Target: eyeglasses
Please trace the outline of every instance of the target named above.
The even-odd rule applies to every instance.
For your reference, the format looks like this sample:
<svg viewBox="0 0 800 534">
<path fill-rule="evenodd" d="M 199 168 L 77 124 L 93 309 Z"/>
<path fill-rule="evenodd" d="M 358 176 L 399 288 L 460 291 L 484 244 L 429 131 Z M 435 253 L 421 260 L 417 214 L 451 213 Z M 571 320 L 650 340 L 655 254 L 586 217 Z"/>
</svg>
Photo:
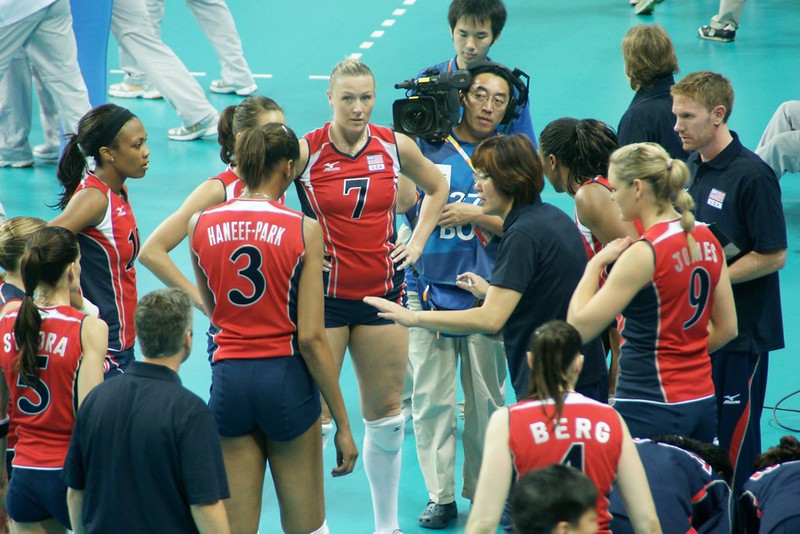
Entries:
<svg viewBox="0 0 800 534">
<path fill-rule="evenodd" d="M 504 109 L 508 104 L 508 99 L 500 96 L 491 96 L 484 91 L 469 91 L 469 95 L 470 95 L 478 102 L 482 105 L 486 103 L 490 98 L 492 104 L 495 109 Z"/>
<path fill-rule="evenodd" d="M 480 185 L 484 184 L 485 183 L 492 178 L 488 174 L 478 171 L 476 171 L 473 175 L 474 180 L 475 184 Z"/>
</svg>

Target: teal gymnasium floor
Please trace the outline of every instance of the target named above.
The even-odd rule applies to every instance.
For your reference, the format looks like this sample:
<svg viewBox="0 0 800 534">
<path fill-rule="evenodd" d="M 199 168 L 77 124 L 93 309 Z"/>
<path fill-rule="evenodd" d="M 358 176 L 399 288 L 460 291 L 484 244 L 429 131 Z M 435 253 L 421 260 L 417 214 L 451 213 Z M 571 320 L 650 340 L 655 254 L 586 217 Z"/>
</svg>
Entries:
<svg viewBox="0 0 800 534">
<path fill-rule="evenodd" d="M 507 65 L 520 67 L 531 75 L 533 120 L 537 133 L 550 121 L 561 116 L 592 117 L 616 125 L 633 96 L 623 74 L 620 41 L 630 25 L 655 22 L 665 25 L 675 44 L 683 73 L 707 69 L 721 72 L 731 79 L 737 95 L 730 123 L 747 147 L 754 148 L 775 108 L 785 100 L 800 98 L 800 4 L 795 0 L 749 0 L 745 7 L 736 43 L 726 44 L 698 40 L 696 31 L 716 11 L 718 0 L 665 0 L 651 17 L 636 17 L 626 0 L 506 0 L 510 19 L 491 56 Z M 392 84 L 413 76 L 419 69 L 453 56 L 446 18 L 448 0 L 308 0 L 300 2 L 229 0 L 253 72 L 270 76 L 258 79 L 260 93 L 273 97 L 285 108 L 288 122 L 299 135 L 331 118 L 325 95 L 328 81 L 309 77 L 326 76 L 336 62 L 355 52 L 374 70 L 378 84 L 378 101 L 372 121 L 387 125 L 391 119 L 391 102 L 402 95 Z M 167 141 L 166 130 L 179 124 L 176 114 L 165 101 L 112 100 L 138 114 L 148 129 L 152 168 L 143 180 L 128 183 L 143 239 L 170 213 L 201 180 L 222 170 L 215 139 L 185 143 Z M 786 348 L 771 355 L 767 402 L 769 406 L 800 387 L 793 355 L 800 347 L 800 332 L 793 327 L 800 319 L 800 184 L 800 175 L 786 175 L 781 182 L 789 239 L 788 261 L 781 275 Z M 54 166 L 38 165 L 32 169 L 0 169 L 0 199 L 10 215 L 36 215 L 49 220 L 57 214 L 45 205 L 54 203 L 58 191 Z M 372 532 L 372 512 L 366 476 L 360 463 L 352 475 L 338 479 L 326 478 L 327 519 L 333 532 L 364 533 Z M 163 35 L 205 88 L 220 71 L 212 49 L 182 2 L 168 2 Z M 401 526 L 406 533 L 429 532 L 417 526 L 417 518 L 428 500 L 416 458 L 413 432 L 409 423 L 404 448 L 400 503 Z M 207 399 L 210 376 L 203 339 L 198 337 L 194 352 L 181 371 L 185 386 Z M 364 439 L 353 372 L 346 361 L 342 382 L 358 445 Z M 260 533 L 280 532 L 277 503 L 270 484 L 265 491 Z M 770 421 L 771 413 L 766 409 L 762 421 L 765 447 L 774 444 L 786 432 Z M 161 286 L 156 278 L 141 266 L 138 273 L 140 295 Z M 564 195 L 556 195 L 548 185 L 544 198 L 571 213 L 572 201 Z M 444 532 L 463 532 L 470 503 L 459 498 L 460 519 Z M 186 274 L 191 273 L 185 243 L 172 254 Z M 237 102 L 238 97 L 207 94 L 218 109 Z M 781 411 L 781 421 L 800 428 L 800 415 Z M 196 313 L 195 332 L 203 332 L 207 326 L 206 318 Z M 117 68 L 116 44 L 111 39 L 109 66 Z M 31 144 L 43 142 L 37 117 Z M 326 470 L 333 464 L 334 451 L 326 450 Z M 786 407 L 800 408 L 800 398 L 787 400 Z M 290 189 L 288 204 L 298 207 L 294 192 Z M 120 80 L 120 74 L 110 74 L 109 84 Z"/>
</svg>

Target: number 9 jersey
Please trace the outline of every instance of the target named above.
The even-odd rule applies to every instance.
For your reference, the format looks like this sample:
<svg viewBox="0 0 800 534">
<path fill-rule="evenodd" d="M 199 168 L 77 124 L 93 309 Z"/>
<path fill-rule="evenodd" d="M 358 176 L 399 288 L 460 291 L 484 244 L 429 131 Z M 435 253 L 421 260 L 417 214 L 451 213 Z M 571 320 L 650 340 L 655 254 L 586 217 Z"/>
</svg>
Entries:
<svg viewBox="0 0 800 534">
<path fill-rule="evenodd" d="M 329 139 L 330 123 L 305 135 L 309 148 L 309 161 L 296 183 L 304 214 L 316 218 L 322 227 L 326 254 L 330 255 L 331 269 L 325 280 L 325 297 L 359 300 L 366 296 L 396 295 L 404 289 L 402 271 L 396 271 L 390 255 L 395 243 L 395 208 L 397 192 L 397 176 L 400 170 L 398 151 L 394 134 L 389 128 L 369 124 L 367 142 L 360 152 L 353 156 L 339 152 Z"/>
<path fill-rule="evenodd" d="M 299 355 L 297 339 L 297 295 L 304 254 L 303 215 L 274 201 L 237 198 L 205 210 L 198 217 L 191 243 L 198 264 L 207 277 L 208 286 L 214 297 L 215 307 L 210 319 L 220 330 L 212 337 L 217 348 L 212 357 L 213 362 L 225 359 L 253 359 Z"/>
<path fill-rule="evenodd" d="M 652 246 L 655 262 L 655 271 L 651 282 L 640 290 L 622 313 L 619 328 L 622 337 L 619 384 L 616 391 L 616 398 L 646 400 L 664 403 L 675 403 L 696 400 L 715 395 L 711 374 L 711 364 L 708 352 L 708 327 L 713 299 L 725 258 L 719 243 L 707 226 L 698 223 L 692 233 L 699 251 L 699 260 L 691 262 L 686 236 L 678 219 L 654 224 L 640 238 Z"/>
</svg>

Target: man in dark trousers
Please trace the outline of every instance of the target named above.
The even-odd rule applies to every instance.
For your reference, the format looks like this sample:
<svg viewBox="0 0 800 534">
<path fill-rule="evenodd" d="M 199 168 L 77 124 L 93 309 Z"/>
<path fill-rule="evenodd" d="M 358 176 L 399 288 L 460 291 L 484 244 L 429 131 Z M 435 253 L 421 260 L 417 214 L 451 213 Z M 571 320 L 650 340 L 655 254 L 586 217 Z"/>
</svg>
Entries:
<svg viewBox="0 0 800 534">
<path fill-rule="evenodd" d="M 71 522 L 76 534 L 98 532 L 134 533 L 147 532 L 178 532 L 229 533 L 229 527 L 223 501 L 229 495 L 217 427 L 204 402 L 195 394 L 182 387 L 177 372 L 190 353 L 192 345 L 192 306 L 188 295 L 180 289 L 165 289 L 152 292 L 140 300 L 135 315 L 137 334 L 143 356 L 142 362 L 133 362 L 123 375 L 105 382 L 93 390 L 79 410 L 63 474 L 68 490 L 68 503 Z"/>
<path fill-rule="evenodd" d="M 685 150 L 693 152 L 687 161 L 693 179 L 688 190 L 694 200 L 697 220 L 712 225 L 726 250 L 738 321 L 738 337 L 711 355 L 712 370 L 717 400 L 719 445 L 728 451 L 734 469 L 733 494 L 738 495 L 749 475 L 754 459 L 761 451 L 760 419 L 766 390 L 768 353 L 784 347 L 784 343 L 778 271 L 785 266 L 787 244 L 786 227 L 778 180 L 773 170 L 760 158 L 742 145 L 736 133 L 728 129 L 727 123 L 731 113 L 734 96 L 730 81 L 716 73 L 706 71 L 689 74 L 672 87 L 673 111 L 677 119 L 675 129 L 680 136 Z M 700 296 L 697 305 L 702 305 L 702 290 L 694 294 Z"/>
</svg>

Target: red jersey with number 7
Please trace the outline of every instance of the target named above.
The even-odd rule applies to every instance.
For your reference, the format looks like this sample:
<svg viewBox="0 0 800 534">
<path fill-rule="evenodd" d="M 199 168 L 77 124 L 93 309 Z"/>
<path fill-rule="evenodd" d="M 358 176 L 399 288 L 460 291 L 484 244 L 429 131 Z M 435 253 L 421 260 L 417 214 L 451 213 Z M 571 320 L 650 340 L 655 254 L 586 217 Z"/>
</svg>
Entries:
<svg viewBox="0 0 800 534">
<path fill-rule="evenodd" d="M 37 361 L 39 368 L 39 381 L 26 385 L 15 368 L 20 353 L 13 330 L 19 310 L 11 311 L 0 320 L 0 361 L 9 389 L 11 410 L 10 419 L 14 421 L 18 438 L 13 463 L 15 467 L 49 470 L 61 469 L 64 464 L 75 419 L 76 397 L 75 386 L 83 350 L 81 340 L 81 329 L 85 315 L 70 306 L 39 307 L 41 319 Z"/>
<path fill-rule="evenodd" d="M 326 253 L 330 257 L 331 269 L 325 278 L 325 296 L 346 299 L 360 299 L 366 296 L 385 296 L 403 289 L 403 273 L 397 271 L 390 255 L 395 243 L 395 208 L 397 192 L 397 178 L 400 168 L 397 143 L 393 132 L 387 127 L 367 125 L 367 143 L 354 157 L 338 151 L 330 140 L 328 124 L 305 135 L 309 148 L 309 161 L 296 182 L 298 194 L 304 213 L 318 220 L 322 228 Z"/>
<path fill-rule="evenodd" d="M 199 215 L 191 241 L 192 250 L 208 281 L 208 286 L 214 297 L 215 305 L 210 322 L 220 329 L 212 338 L 217 348 L 211 359 L 215 362 L 224 359 L 252 359 L 300 355 L 297 339 L 297 294 L 305 249 L 303 233 L 303 214 L 280 204 L 276 201 L 237 198 L 205 210 Z"/>
<path fill-rule="evenodd" d="M 525 400 L 509 406 L 509 447 L 513 457 L 514 466 L 519 476 L 531 471 L 555 464 L 568 465 L 584 473 L 597 487 L 599 495 L 596 503 L 597 519 L 600 533 L 610 533 L 609 524 L 611 517 L 608 511 L 608 498 L 616 473 L 622 449 L 623 431 L 620 417 L 613 408 L 573 392 L 566 394 L 561 416 L 557 421 L 550 419 L 555 409 L 554 401 Z"/>
</svg>

